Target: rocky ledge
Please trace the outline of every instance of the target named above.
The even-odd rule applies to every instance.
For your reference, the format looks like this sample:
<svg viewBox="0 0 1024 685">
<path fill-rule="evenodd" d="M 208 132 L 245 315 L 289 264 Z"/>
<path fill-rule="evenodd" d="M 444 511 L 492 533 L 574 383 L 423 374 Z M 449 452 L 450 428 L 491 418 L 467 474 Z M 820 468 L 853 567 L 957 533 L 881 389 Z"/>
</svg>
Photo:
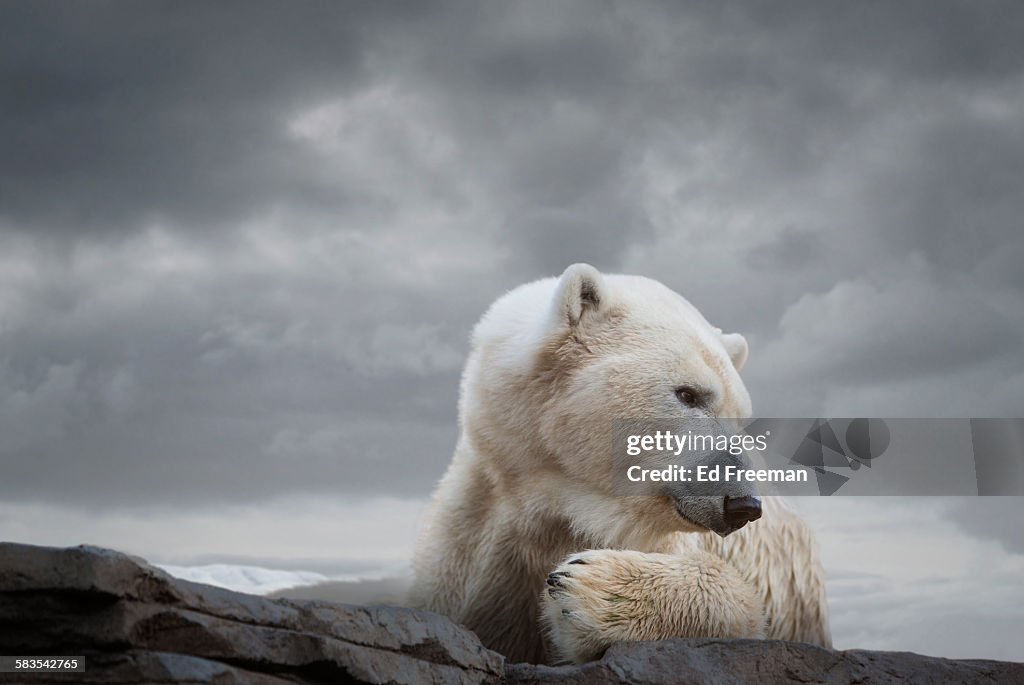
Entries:
<svg viewBox="0 0 1024 685">
<path fill-rule="evenodd" d="M 552 683 L 728 683 L 797 681 L 803 683 L 1024 683 L 1024 664 L 976 660 L 947 660 L 906 653 L 853 651 L 838 652 L 796 643 L 746 640 L 680 640 L 616 645 L 599 661 L 579 666 L 549 667 L 507 662 L 500 655 L 484 648 L 474 634 L 435 614 L 407 609 L 263 598 L 175 579 L 139 559 L 92 546 L 61 549 L 0 543 L 0 655 L 84 655 L 86 672 L 69 674 L 2 674 L 2 682 L 171 683 Z"/>
</svg>

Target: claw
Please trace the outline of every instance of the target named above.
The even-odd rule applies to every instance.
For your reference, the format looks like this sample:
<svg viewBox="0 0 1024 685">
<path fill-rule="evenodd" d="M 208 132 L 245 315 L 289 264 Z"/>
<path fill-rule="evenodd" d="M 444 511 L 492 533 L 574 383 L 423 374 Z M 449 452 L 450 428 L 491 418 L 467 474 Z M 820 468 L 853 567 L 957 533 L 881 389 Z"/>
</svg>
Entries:
<svg viewBox="0 0 1024 685">
<path fill-rule="evenodd" d="M 563 572 L 554 572 L 548 575 L 546 581 L 549 586 L 556 587 L 561 587 L 560 577 L 568 577 L 570 573 L 562 571 Z"/>
</svg>

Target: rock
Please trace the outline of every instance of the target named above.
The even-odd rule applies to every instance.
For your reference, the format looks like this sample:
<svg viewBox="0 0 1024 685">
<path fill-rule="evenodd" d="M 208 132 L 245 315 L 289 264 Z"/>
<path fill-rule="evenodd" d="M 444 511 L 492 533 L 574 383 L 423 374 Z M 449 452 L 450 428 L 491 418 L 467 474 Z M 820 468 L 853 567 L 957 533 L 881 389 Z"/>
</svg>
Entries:
<svg viewBox="0 0 1024 685">
<path fill-rule="evenodd" d="M 120 682 L 259 682 L 484 683 L 501 681 L 505 659 L 483 647 L 475 635 L 440 616 L 410 609 L 345 605 L 310 601 L 272 600 L 176 579 L 140 560 L 108 550 L 89 547 L 59 549 L 2 543 L 0 547 L 0 654 L 85 654 L 89 680 Z M 81 682 L 81 673 L 48 677 L 55 682 Z"/>
<path fill-rule="evenodd" d="M 304 600 L 262 598 L 176 579 L 136 558 L 94 547 L 60 549 L 0 543 L 0 655 L 85 655 L 87 672 L 68 674 L 4 674 L 2 682 L 165 683 L 313 683 L 336 682 L 377 683 L 727 683 L 793 681 L 808 683 L 956 683 L 961 682 L 1024 683 L 1023 664 L 974 660 L 947 660 L 906 653 L 855 651 L 838 652 L 797 643 L 749 640 L 678 640 L 614 645 L 601 660 L 578 666 L 552 667 L 507 663 L 502 656 L 483 647 L 475 635 L 438 615 L 404 608 L 362 606 Z"/>
<path fill-rule="evenodd" d="M 873 685 L 917 683 L 933 685 L 959 683 L 1024 683 L 1024 664 L 981 660 L 951 660 L 900 652 L 835 651 L 805 644 L 771 640 L 748 640 L 682 639 L 643 643 L 622 643 L 612 646 L 600 661 L 578 666 L 552 668 L 513 663 L 506 668 L 510 682 L 528 683 L 647 684 L 682 683 L 767 683 L 838 684 L 861 683 Z"/>
</svg>

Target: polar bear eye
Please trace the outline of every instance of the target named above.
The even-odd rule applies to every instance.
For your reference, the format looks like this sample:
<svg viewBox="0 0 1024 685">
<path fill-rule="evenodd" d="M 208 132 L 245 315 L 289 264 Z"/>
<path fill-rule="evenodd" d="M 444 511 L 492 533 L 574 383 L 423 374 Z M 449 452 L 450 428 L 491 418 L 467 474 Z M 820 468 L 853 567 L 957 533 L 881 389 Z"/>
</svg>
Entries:
<svg viewBox="0 0 1024 685">
<path fill-rule="evenodd" d="M 681 386 L 675 389 L 676 396 L 684 406 L 693 408 L 701 405 L 701 394 L 695 388 L 688 386 Z"/>
</svg>

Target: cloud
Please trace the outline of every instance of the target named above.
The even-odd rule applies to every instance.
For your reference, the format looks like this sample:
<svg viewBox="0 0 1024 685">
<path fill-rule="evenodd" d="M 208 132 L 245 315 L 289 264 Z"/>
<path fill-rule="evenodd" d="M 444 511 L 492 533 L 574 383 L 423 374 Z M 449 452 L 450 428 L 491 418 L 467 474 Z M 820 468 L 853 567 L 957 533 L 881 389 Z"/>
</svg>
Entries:
<svg viewBox="0 0 1024 685">
<path fill-rule="evenodd" d="M 1012 414 L 1015 408 L 1000 404 L 999 397 L 985 396 L 982 388 L 956 377 L 973 367 L 988 381 L 993 367 L 1004 373 L 1019 372 L 1019 345 L 1024 336 L 1020 300 L 1012 290 L 985 288 L 968 279 L 943 274 L 915 254 L 904 264 L 839 282 L 824 294 L 806 294 L 788 308 L 779 322 L 780 335 L 763 348 L 760 383 L 768 385 L 770 376 L 782 377 L 826 390 L 825 400 L 832 412 L 849 406 L 853 415 L 881 415 L 880 405 L 900 416 L 930 415 L 961 412 L 974 416 Z M 863 387 L 885 389 L 905 381 L 946 384 L 941 395 L 923 393 L 915 399 L 899 392 L 901 408 L 862 400 L 874 399 Z M 965 386 L 970 388 L 971 404 L 964 403 Z M 814 378 L 829 378 L 828 385 L 815 383 Z"/>
<path fill-rule="evenodd" d="M 62 437 L 71 418 L 70 413 L 78 387 L 78 379 L 81 369 L 80 365 L 74 363 L 66 365 L 51 365 L 42 372 L 42 376 L 38 379 L 5 377 L 0 384 L 0 427 L 7 449 L 16 450 L 50 439 Z"/>
<path fill-rule="evenodd" d="M 952 500 L 946 515 L 951 523 L 965 532 L 985 540 L 993 540 L 1002 544 L 1006 551 L 1015 554 L 1024 554 L 1024 532 L 1017 523 L 1024 508 L 1024 499 L 1017 497 L 981 497 L 983 498 Z"/>
<path fill-rule="evenodd" d="M 281 124 L 291 102 L 321 88 L 341 87 L 359 80 L 365 42 L 360 38 L 383 13 L 373 2 L 344 8 L 316 3 L 282 12 L 276 3 L 160 8 L 153 5 L 122 7 L 106 3 L 92 7 L 66 7 L 45 3 L 4 9 L 11 40 L 4 41 L 1 78 L 15 105 L 3 111 L 4 148 L 2 204 L 7 219 L 35 230 L 90 231 L 131 231 L 145 217 L 169 215 L 186 222 L 221 223 L 265 207 L 267 202 L 289 196 L 312 202 L 331 202 L 328 191 L 302 172 L 301 157 L 289 150 Z"/>
<path fill-rule="evenodd" d="M 799 506 L 815 528 L 827 574 L 832 628 L 836 648 L 900 650 L 958 658 L 1016 659 L 1016 646 L 1005 639 L 1006 632 L 1021 624 L 1018 577 L 1024 569 L 1024 556 L 993 541 L 989 534 L 979 537 L 960 523 L 975 512 L 998 512 L 1018 520 L 1024 504 L 1022 498 L 834 497 L 826 498 L 799 498 Z M 999 500 L 998 507 L 988 506 Z"/>
<path fill-rule="evenodd" d="M 386 272 L 404 266 L 363 240 L 283 233 L 263 226 L 225 239 L 223 252 L 167 227 L 155 226 L 129 239 L 82 244 L 66 254 L 39 253 L 22 239 L 11 239 L 9 246 L 32 266 L 3 272 L 12 295 L 3 309 L 0 420 L 5 496 L 16 499 L 53 498 L 105 506 L 163 499 L 178 502 L 241 500 L 282 491 L 423 492 L 440 473 L 454 445 L 456 384 L 470 318 L 446 324 L 453 312 L 481 309 L 486 303 L 464 289 L 451 271 L 446 285 L 407 269 L 399 280 Z M 324 451 L 322 438 L 304 442 L 310 453 L 285 459 L 270 446 L 290 431 L 296 435 L 333 435 L 332 451 Z M 371 256 L 380 271 L 358 275 Z M 478 262 L 464 268 L 473 275 L 484 265 Z"/>
<path fill-rule="evenodd" d="M 147 511 L 137 529 L 113 526 L 96 539 L 130 546 L 160 520 L 152 506 L 209 510 L 209 553 L 235 554 L 230 518 L 252 502 L 285 498 L 423 498 L 440 476 L 455 444 L 458 371 L 472 325 L 493 299 L 510 288 L 583 259 L 603 269 L 654 276 L 688 297 L 717 325 L 746 333 L 752 349 L 745 375 L 758 412 L 777 415 L 1014 416 L 1024 408 L 1022 341 L 1022 100 L 1024 10 L 1009 1 L 982 10 L 960 2 L 850 5 L 645 3 L 595 8 L 592 3 L 363 3 L 71 4 L 34 2 L 0 9 L 8 39 L 0 43 L 0 85 L 9 98 L 0 120 L 0 490 L 21 539 L 72 540 L 84 524 L 63 507 L 105 517 L 113 511 Z M 945 525 L 1003 551 L 1020 547 L 984 504 L 969 503 Z M 411 511 L 374 507 L 387 534 L 408 523 Z M 271 553 L 299 558 L 323 543 L 310 537 Z M 331 510 L 342 529 L 362 525 L 357 509 Z M 168 549 L 193 550 L 168 527 L 158 529 Z M 879 521 L 875 541 L 888 546 L 887 525 Z M 281 530 L 309 522 L 282 514 Z"/>
<path fill-rule="evenodd" d="M 747 374 L 758 407 L 770 413 L 1012 414 L 1020 405 L 1020 255 L 1018 183 L 1020 56 L 1002 42 L 1018 12 L 997 23 L 951 5 L 922 18 L 909 10 L 712 8 L 652 5 L 581 14 L 584 5 L 384 8 L 377 5 L 312 5 L 283 13 L 271 3 L 155 11 L 104 6 L 89 14 L 39 5 L 4 10 L 26 40 L 6 41 L 1 77 L 18 96 L 1 129 L 11 144 L 4 158 L 0 335 L 11 438 L 0 451 L 20 476 L 4 480 L 12 497 L 65 497 L 80 477 L 79 497 L 109 501 L 99 474 L 116 467 L 128 480 L 115 497 L 243 497 L 271 487 L 347 487 L 333 478 L 326 443 L 363 488 L 379 470 L 344 445 L 353 424 L 394 425 L 399 435 L 429 434 L 423 468 L 410 469 L 408 487 L 427 491 L 449 452 L 458 369 L 470 327 L 492 298 L 523 281 L 559 272 L 573 260 L 660 278 L 692 299 L 717 325 L 747 333 L 753 351 Z M 294 478 L 275 479 L 282 437 L 311 451 Z M 56 467 L 72 449 L 82 457 L 66 478 L 45 485 L 39 469 Z M 401 461 L 410 436 L 379 457 L 383 465 Z M 166 461 L 197 477 L 175 476 L 160 490 Z M 59 396 L 46 379 L 66 368 Z"/>
<path fill-rule="evenodd" d="M 156 563 L 178 565 L 205 565 L 214 561 L 295 571 L 311 571 L 327 575 L 372 574 L 383 570 L 407 572 L 411 549 L 427 502 L 421 498 L 369 497 L 280 497 L 224 507 L 144 508 L 145 516 L 133 509 L 110 509 L 101 513 L 69 506 L 33 503 L 23 504 L 4 502 L 0 507 L 0 519 L 6 541 L 55 546 L 86 544 L 113 547 Z"/>
</svg>

